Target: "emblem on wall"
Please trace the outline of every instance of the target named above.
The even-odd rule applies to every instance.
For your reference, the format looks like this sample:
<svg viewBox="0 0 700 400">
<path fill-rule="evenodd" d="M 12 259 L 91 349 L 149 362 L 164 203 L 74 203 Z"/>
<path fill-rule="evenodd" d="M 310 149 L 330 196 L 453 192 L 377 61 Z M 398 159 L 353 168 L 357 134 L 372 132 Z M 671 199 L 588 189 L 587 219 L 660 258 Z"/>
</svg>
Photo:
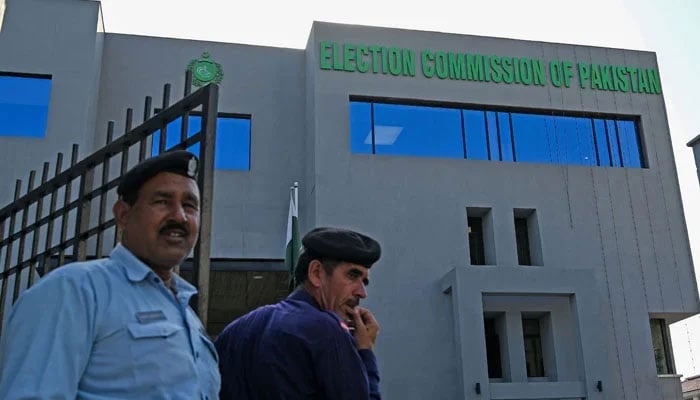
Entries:
<svg viewBox="0 0 700 400">
<path fill-rule="evenodd" d="M 199 87 L 211 83 L 220 83 L 223 78 L 223 71 L 220 64 L 211 60 L 209 52 L 203 52 L 201 58 L 191 60 L 187 67 L 187 70 L 192 72 L 192 84 Z"/>
</svg>

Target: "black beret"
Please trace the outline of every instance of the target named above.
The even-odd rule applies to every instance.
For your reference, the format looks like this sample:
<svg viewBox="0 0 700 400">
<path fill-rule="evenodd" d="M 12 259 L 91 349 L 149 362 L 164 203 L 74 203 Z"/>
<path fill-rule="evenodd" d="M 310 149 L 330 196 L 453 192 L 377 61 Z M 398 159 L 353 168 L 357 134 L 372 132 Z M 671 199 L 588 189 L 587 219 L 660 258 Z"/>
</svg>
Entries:
<svg viewBox="0 0 700 400">
<path fill-rule="evenodd" d="M 353 231 L 345 229 L 328 227 L 320 227 L 312 230 L 305 235 L 302 239 L 304 251 L 315 257 L 332 259 L 336 260 L 361 265 L 369 268 L 381 257 L 381 251 L 380 244 L 375 240 L 363 234 Z"/>
<path fill-rule="evenodd" d="M 117 189 L 117 194 L 122 198 L 134 197 L 142 185 L 150 179 L 162 172 L 168 172 L 178 174 L 192 179 L 196 179 L 198 167 L 198 158 L 193 154 L 184 150 L 177 150 L 163 153 L 155 157 L 147 159 L 135 166 L 125 174 L 122 177 Z"/>
</svg>

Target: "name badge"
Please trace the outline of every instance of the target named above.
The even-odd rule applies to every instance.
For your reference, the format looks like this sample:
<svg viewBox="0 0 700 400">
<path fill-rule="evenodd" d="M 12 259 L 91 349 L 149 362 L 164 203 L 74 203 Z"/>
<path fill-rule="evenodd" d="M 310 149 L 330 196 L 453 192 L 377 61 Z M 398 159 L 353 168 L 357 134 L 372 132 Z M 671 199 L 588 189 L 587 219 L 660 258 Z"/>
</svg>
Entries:
<svg viewBox="0 0 700 400">
<path fill-rule="evenodd" d="M 145 311 L 136 313 L 136 318 L 140 324 L 146 324 L 154 322 L 166 320 L 165 314 L 160 310 L 153 311 Z"/>
</svg>

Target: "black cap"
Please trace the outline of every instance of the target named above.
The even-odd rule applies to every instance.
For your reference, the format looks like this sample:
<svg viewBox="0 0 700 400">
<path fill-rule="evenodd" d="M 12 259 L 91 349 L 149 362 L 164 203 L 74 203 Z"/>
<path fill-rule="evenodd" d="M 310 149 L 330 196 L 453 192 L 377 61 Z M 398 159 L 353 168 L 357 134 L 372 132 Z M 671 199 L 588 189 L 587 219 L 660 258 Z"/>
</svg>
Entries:
<svg viewBox="0 0 700 400">
<path fill-rule="evenodd" d="M 117 190 L 118 196 L 128 202 L 132 202 L 136 200 L 136 195 L 143 184 L 161 172 L 168 172 L 178 174 L 192 179 L 196 179 L 198 168 L 198 158 L 193 154 L 184 150 L 178 150 L 163 153 L 155 157 L 147 159 L 135 166 L 125 174 L 123 175 Z"/>
<path fill-rule="evenodd" d="M 381 256 L 381 248 L 379 243 L 370 237 L 354 231 L 340 228 L 324 227 L 320 227 L 312 230 L 305 235 L 302 239 L 304 251 L 315 257 L 332 259 L 360 265 L 370 268 Z"/>
</svg>

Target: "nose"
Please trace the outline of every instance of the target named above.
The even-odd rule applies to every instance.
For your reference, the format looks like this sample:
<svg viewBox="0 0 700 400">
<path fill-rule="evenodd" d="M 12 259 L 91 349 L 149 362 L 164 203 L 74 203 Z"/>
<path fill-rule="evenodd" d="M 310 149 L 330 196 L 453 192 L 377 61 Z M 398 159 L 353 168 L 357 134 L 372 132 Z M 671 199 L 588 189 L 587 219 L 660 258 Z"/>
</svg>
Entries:
<svg viewBox="0 0 700 400">
<path fill-rule="evenodd" d="M 362 299 L 365 299 L 367 296 L 367 292 L 364 283 L 360 282 L 354 294 L 358 297 Z"/>
<path fill-rule="evenodd" d="M 187 213 L 186 213 L 184 208 L 180 205 L 174 205 L 171 210 L 171 218 L 175 221 L 181 223 L 187 222 Z"/>
</svg>

